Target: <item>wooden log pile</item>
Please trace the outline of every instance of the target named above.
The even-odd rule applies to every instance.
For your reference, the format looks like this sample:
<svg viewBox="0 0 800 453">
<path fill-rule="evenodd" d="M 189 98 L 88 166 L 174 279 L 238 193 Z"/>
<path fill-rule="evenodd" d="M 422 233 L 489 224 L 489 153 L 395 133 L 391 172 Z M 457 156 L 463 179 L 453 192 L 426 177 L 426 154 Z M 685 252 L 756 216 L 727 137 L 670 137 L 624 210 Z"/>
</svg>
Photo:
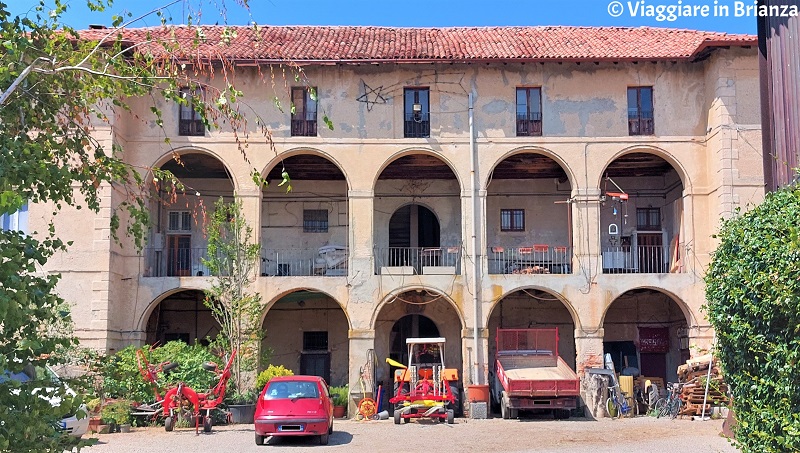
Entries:
<svg viewBox="0 0 800 453">
<path fill-rule="evenodd" d="M 708 396 L 706 400 L 705 414 L 710 415 L 712 406 L 725 406 L 729 404 L 728 389 L 716 358 L 712 358 L 711 354 L 688 360 L 684 365 L 679 366 L 677 372 L 679 380 L 682 385 L 681 396 L 683 403 L 680 415 L 701 416 L 703 412 L 703 405 L 709 368 L 711 364 L 710 382 Z"/>
</svg>

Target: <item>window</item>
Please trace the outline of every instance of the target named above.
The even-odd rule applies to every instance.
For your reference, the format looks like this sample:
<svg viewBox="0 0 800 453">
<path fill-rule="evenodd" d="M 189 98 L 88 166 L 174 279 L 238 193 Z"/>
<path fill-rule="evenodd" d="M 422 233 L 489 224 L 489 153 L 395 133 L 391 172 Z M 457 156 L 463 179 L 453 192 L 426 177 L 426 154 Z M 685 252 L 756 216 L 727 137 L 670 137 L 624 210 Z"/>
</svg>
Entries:
<svg viewBox="0 0 800 453">
<path fill-rule="evenodd" d="M 0 216 L 0 227 L 5 231 L 20 231 L 26 234 L 28 233 L 28 205 L 26 201 L 18 211 L 10 214 L 4 214 Z"/>
<path fill-rule="evenodd" d="M 516 136 L 542 136 L 541 88 L 517 88 L 516 93 Z"/>
<path fill-rule="evenodd" d="M 629 135 L 654 135 L 653 91 L 653 87 L 628 87 L 628 115 Z"/>
<path fill-rule="evenodd" d="M 303 351 L 328 351 L 328 331 L 310 331 L 308 332 L 303 332 Z"/>
<path fill-rule="evenodd" d="M 637 230 L 644 231 L 661 231 L 661 223 L 660 208 L 637 208 Z"/>
<path fill-rule="evenodd" d="M 179 135 L 184 136 L 205 136 L 204 125 L 199 113 L 194 108 L 193 97 L 202 97 L 203 94 L 202 89 L 181 88 L 181 95 L 188 103 L 179 105 Z"/>
<path fill-rule="evenodd" d="M 525 231 L 524 209 L 501 209 L 501 231 Z"/>
<path fill-rule="evenodd" d="M 303 231 L 306 233 L 321 233 L 328 232 L 328 210 L 303 210 Z"/>
<path fill-rule="evenodd" d="M 172 211 L 168 213 L 168 231 L 191 231 L 191 213 L 188 211 Z"/>
<path fill-rule="evenodd" d="M 292 103 L 293 111 L 291 115 L 291 136 L 317 136 L 317 113 L 316 88 L 298 87 L 293 87 L 291 91 L 292 95 Z"/>
<path fill-rule="evenodd" d="M 426 138 L 430 136 L 430 127 L 429 88 L 406 88 L 404 91 L 404 138 Z"/>
</svg>

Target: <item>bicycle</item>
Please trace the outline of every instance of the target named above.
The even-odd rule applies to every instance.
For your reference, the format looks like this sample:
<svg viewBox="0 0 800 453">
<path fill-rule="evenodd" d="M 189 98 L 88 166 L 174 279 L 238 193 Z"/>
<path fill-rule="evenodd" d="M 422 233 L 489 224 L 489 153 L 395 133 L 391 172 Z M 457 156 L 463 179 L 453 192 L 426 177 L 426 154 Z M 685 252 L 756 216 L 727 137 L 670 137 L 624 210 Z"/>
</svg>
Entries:
<svg viewBox="0 0 800 453">
<path fill-rule="evenodd" d="M 609 417 L 613 419 L 622 416 L 628 416 L 634 410 L 628 403 L 625 393 L 621 391 L 618 383 L 615 383 L 613 386 L 609 387 L 610 395 L 606 403 L 606 407 Z"/>
<path fill-rule="evenodd" d="M 668 390 L 667 397 L 659 399 L 654 406 L 654 410 L 657 418 L 670 416 L 668 417 L 675 419 L 679 414 L 683 404 L 680 394 L 681 385 L 678 383 L 668 383 L 667 388 Z"/>
</svg>

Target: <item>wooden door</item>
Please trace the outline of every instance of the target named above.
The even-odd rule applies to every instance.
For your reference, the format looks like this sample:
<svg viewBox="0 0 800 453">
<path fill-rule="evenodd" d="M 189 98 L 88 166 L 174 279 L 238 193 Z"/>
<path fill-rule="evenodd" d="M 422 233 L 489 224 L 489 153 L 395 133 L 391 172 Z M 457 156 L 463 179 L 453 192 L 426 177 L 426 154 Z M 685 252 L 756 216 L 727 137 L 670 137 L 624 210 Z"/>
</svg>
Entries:
<svg viewBox="0 0 800 453">
<path fill-rule="evenodd" d="M 319 353 L 302 353 L 301 357 L 300 374 L 307 375 L 319 376 L 325 379 L 326 382 L 330 383 L 330 352 L 321 352 Z"/>
<path fill-rule="evenodd" d="M 167 259 L 167 276 L 187 276 L 191 275 L 191 235 L 168 235 Z"/>
<path fill-rule="evenodd" d="M 665 266 L 664 261 L 663 238 L 662 233 L 639 233 L 637 236 L 638 260 L 638 268 L 640 273 L 663 273 Z"/>
</svg>

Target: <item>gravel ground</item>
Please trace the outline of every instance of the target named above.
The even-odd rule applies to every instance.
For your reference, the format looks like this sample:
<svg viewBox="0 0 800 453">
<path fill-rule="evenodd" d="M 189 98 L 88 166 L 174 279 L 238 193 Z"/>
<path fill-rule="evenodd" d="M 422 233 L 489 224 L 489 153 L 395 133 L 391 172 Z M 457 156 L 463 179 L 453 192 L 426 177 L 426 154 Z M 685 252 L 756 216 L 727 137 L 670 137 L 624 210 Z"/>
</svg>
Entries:
<svg viewBox="0 0 800 453">
<path fill-rule="evenodd" d="M 363 422 L 336 419 L 329 445 L 320 446 L 315 438 L 270 439 L 267 446 L 255 446 L 252 424 L 214 427 L 213 433 L 196 435 L 194 429 L 165 432 L 163 428 L 137 428 L 126 434 L 98 435 L 99 443 L 85 450 L 90 453 L 114 452 L 123 453 L 164 451 L 227 452 L 236 453 L 274 451 L 295 451 L 299 448 L 313 448 L 325 451 L 345 451 L 396 452 L 400 451 L 491 452 L 575 452 L 602 453 L 606 452 L 661 453 L 688 451 L 695 453 L 716 452 L 738 452 L 720 433 L 722 426 L 722 420 L 701 421 L 656 419 L 649 416 L 618 420 L 602 419 L 595 421 L 577 418 L 562 421 L 539 419 L 515 420 L 490 419 L 486 420 L 457 419 L 455 425 L 433 424 L 426 420 L 395 426 L 392 420 Z"/>
</svg>

